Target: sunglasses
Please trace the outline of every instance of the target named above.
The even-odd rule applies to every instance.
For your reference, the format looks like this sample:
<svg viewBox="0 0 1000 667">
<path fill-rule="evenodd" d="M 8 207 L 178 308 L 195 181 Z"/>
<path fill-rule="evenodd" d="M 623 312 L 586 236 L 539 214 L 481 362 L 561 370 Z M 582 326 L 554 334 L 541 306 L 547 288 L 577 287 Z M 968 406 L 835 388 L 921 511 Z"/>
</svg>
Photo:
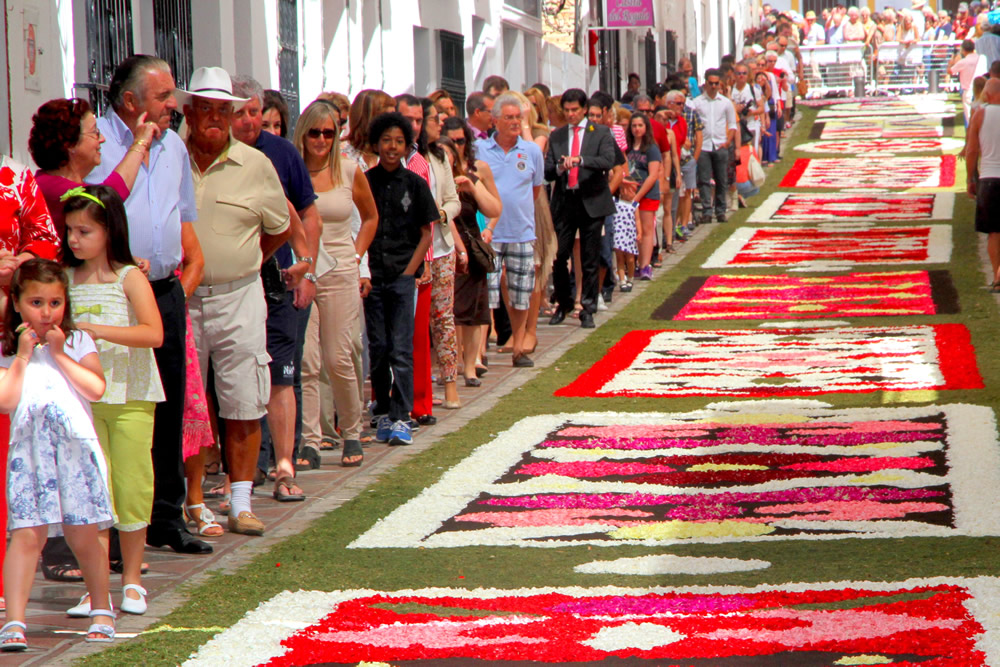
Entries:
<svg viewBox="0 0 1000 667">
<path fill-rule="evenodd" d="M 317 128 L 310 128 L 306 133 L 309 138 L 316 139 L 322 137 L 327 140 L 333 140 L 337 135 L 336 130 L 332 129 L 325 129 L 321 130 Z"/>
<path fill-rule="evenodd" d="M 464 146 L 467 142 L 467 140 L 463 138 L 459 138 L 461 139 L 455 139 L 454 142 L 457 146 Z"/>
</svg>

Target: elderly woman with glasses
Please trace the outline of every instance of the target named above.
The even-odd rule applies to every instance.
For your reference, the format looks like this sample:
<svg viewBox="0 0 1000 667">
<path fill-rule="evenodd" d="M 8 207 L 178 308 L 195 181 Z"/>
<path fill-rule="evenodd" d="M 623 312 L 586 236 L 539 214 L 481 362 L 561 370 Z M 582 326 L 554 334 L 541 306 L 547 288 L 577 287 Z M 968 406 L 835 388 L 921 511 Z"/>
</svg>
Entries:
<svg viewBox="0 0 1000 667">
<path fill-rule="evenodd" d="M 61 238 L 64 229 L 63 206 L 59 199 L 66 191 L 84 184 L 84 179 L 101 161 L 101 148 L 104 138 L 97 128 L 97 120 L 87 101 L 79 98 L 50 100 L 41 106 L 33 117 L 33 125 L 29 135 L 28 146 L 33 160 L 39 167 L 35 177 L 44 197 L 57 232 Z M 139 132 L 125 156 L 103 184 L 113 188 L 123 200 L 127 199 L 141 165 L 148 155 L 151 143 L 161 133 L 158 124 L 151 122 L 139 122 Z"/>
</svg>

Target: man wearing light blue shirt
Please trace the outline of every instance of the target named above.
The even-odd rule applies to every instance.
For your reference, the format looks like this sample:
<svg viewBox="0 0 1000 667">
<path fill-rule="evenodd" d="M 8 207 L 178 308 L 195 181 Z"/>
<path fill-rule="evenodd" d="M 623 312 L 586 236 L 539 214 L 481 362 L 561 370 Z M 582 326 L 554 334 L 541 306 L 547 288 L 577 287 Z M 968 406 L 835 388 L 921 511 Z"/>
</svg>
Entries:
<svg viewBox="0 0 1000 667">
<path fill-rule="evenodd" d="M 523 345 L 528 312 L 535 279 L 534 252 L 535 231 L 534 202 L 544 180 L 544 159 L 538 145 L 521 137 L 524 114 L 519 99 L 506 93 L 496 100 L 492 111 L 496 128 L 495 136 L 477 141 L 477 156 L 490 166 L 503 206 L 501 218 L 491 222 L 483 232 L 483 239 L 495 248 L 500 267 L 506 277 L 505 300 L 512 327 L 512 362 L 514 367 L 532 367 L 534 362 L 524 353 Z M 489 273 L 490 308 L 499 307 L 501 271 Z"/>
<path fill-rule="evenodd" d="M 175 83 L 167 62 L 151 56 L 137 55 L 124 60 L 114 72 L 109 91 L 112 109 L 98 121 L 98 129 L 107 140 L 102 147 L 102 163 L 87 176 L 87 183 L 101 183 L 133 146 L 135 127 L 142 121 L 158 123 L 162 134 L 152 143 L 125 205 L 129 221 L 129 237 L 132 254 L 149 261 L 149 277 L 165 328 L 163 345 L 154 351 L 167 401 L 156 406 L 152 454 L 154 470 L 154 504 L 145 542 L 153 547 L 168 546 L 180 553 L 212 553 L 212 546 L 188 534 L 182 512 L 186 496 L 182 448 L 182 433 L 185 384 L 186 299 L 201 282 L 203 266 L 201 249 L 191 223 L 198 218 L 188 151 L 179 136 L 169 129 L 171 113 L 176 108 Z M 183 263 L 180 280 L 173 273 Z"/>
</svg>

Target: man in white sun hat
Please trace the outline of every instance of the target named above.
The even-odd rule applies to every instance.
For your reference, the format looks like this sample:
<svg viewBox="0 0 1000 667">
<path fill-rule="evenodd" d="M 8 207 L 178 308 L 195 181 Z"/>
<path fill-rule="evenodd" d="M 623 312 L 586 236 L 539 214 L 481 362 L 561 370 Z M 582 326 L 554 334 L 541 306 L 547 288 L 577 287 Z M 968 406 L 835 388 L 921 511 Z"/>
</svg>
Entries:
<svg viewBox="0 0 1000 667">
<path fill-rule="evenodd" d="M 285 194 L 271 161 L 258 151 L 232 138 L 230 130 L 234 106 L 241 107 L 249 100 L 233 96 L 230 76 L 223 68 L 205 66 L 194 71 L 188 91 L 179 91 L 189 131 L 187 140 L 199 219 L 194 225 L 205 256 L 204 278 L 188 303 L 202 375 L 206 378 L 210 361 L 214 372 L 218 411 L 225 424 L 224 444 L 232 489 L 231 508 L 228 521 L 230 532 L 262 536 L 265 527 L 252 511 L 250 500 L 261 437 L 259 418 L 265 415 L 270 391 L 269 357 L 266 347 L 266 325 L 267 308 L 259 272 L 262 262 L 289 238 L 291 231 Z"/>
</svg>

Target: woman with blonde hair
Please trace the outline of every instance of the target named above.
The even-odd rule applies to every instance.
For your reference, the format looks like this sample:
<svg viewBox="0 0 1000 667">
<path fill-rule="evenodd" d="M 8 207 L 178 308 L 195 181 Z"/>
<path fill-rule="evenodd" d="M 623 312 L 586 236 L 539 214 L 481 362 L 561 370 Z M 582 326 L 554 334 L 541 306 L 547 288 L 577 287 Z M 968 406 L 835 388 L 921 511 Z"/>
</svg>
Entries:
<svg viewBox="0 0 1000 667">
<path fill-rule="evenodd" d="M 343 441 L 342 466 L 360 466 L 364 458 L 360 440 L 363 406 L 357 367 L 361 342 L 361 297 L 371 289 L 371 280 L 361 277 L 359 266 L 376 232 L 378 221 L 376 206 L 362 164 L 341 155 L 339 113 L 334 103 L 317 99 L 304 110 L 297 123 L 293 142 L 305 161 L 317 198 L 316 204 L 322 221 L 320 257 L 317 262 L 316 296 L 307 329 L 302 367 L 303 453 L 307 447 L 313 448 L 313 461 L 317 456 L 322 440 L 319 382 L 321 368 L 325 368 L 330 382 Z M 360 231 L 353 237 L 351 221 L 355 206 L 361 218 Z M 378 107 L 378 96 L 372 96 L 371 108 Z"/>
<path fill-rule="evenodd" d="M 549 126 L 554 129 L 565 126 L 567 122 L 561 107 L 561 95 L 547 98 L 546 102 L 549 116 Z"/>
<path fill-rule="evenodd" d="M 548 98 L 543 91 L 536 87 L 531 87 L 525 91 L 524 95 L 530 100 L 534 108 L 538 118 L 538 122 L 548 127 L 549 125 Z"/>
</svg>

